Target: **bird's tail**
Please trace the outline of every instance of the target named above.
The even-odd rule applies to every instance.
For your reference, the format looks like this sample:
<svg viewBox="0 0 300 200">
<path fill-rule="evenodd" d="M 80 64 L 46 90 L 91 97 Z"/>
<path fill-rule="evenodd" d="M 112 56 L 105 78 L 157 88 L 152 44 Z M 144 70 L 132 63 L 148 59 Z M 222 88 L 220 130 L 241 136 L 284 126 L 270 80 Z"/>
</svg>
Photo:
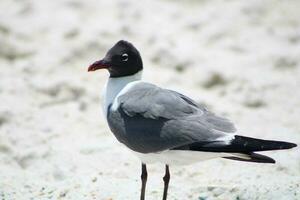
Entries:
<svg viewBox="0 0 300 200">
<path fill-rule="evenodd" d="M 259 154 L 254 152 L 260 151 L 281 150 L 285 149 L 289 149 L 297 146 L 296 144 L 288 142 L 280 141 L 269 140 L 265 140 L 253 138 L 242 136 L 236 135 L 229 140 L 224 141 L 224 140 L 211 141 L 207 142 L 198 142 L 177 148 L 175 149 L 187 149 L 191 151 L 215 152 L 225 153 L 226 154 L 223 158 L 234 160 L 251 162 L 266 163 L 275 163 L 275 160 L 269 157 Z"/>
<path fill-rule="evenodd" d="M 289 149 L 297 146 L 296 144 L 282 141 L 265 140 L 253 138 L 241 136 L 236 135 L 234 139 L 231 141 L 229 145 L 225 146 L 225 151 L 227 152 L 231 152 L 232 156 L 225 157 L 223 158 L 234 160 L 250 162 L 267 163 L 275 163 L 275 160 L 267 156 L 255 153 L 253 152 L 260 151 L 278 150 Z M 223 149 L 224 151 L 224 146 Z"/>
</svg>

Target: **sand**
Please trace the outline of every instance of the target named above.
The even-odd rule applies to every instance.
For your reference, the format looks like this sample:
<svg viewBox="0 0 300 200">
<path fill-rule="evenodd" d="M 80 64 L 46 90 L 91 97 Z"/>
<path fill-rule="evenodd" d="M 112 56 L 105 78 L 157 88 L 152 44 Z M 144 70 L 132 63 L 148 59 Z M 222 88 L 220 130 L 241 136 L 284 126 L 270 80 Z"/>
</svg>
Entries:
<svg viewBox="0 0 300 200">
<path fill-rule="evenodd" d="M 143 56 L 145 68 L 144 79 L 164 87 L 177 90 L 204 104 L 211 110 L 232 120 L 237 126 L 239 134 L 267 139 L 285 140 L 300 144 L 300 2 L 295 0 L 285 1 L 197 1 L 193 0 L 177 1 L 135 1 L 127 0 L 105 1 L 87 0 L 35 1 L 0 0 L 0 199 L 7 200 L 82 199 L 117 200 L 138 199 L 140 186 L 140 161 L 116 140 L 109 130 L 101 112 L 101 91 L 108 74 L 104 72 L 87 73 L 87 66 L 95 60 L 102 58 L 107 49 L 120 39 L 125 39 L 134 43 Z M 217 159 L 186 166 L 171 166 L 171 176 L 169 199 L 186 200 L 283 200 L 300 199 L 300 158 L 299 147 L 292 150 L 265 153 L 278 161 L 275 165 L 253 164 Z M 149 165 L 149 179 L 147 187 L 147 200 L 160 199 L 162 195 L 164 166 L 160 164 Z"/>
</svg>

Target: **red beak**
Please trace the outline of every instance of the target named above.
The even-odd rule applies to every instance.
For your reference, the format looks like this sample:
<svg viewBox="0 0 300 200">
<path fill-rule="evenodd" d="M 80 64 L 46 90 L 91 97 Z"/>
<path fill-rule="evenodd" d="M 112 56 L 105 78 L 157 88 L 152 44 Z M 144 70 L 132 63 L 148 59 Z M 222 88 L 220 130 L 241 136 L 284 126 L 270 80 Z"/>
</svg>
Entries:
<svg viewBox="0 0 300 200">
<path fill-rule="evenodd" d="M 97 61 L 92 64 L 88 67 L 88 72 L 93 71 L 95 71 L 99 69 L 105 69 L 109 67 L 109 63 L 103 59 L 98 61 Z"/>
</svg>

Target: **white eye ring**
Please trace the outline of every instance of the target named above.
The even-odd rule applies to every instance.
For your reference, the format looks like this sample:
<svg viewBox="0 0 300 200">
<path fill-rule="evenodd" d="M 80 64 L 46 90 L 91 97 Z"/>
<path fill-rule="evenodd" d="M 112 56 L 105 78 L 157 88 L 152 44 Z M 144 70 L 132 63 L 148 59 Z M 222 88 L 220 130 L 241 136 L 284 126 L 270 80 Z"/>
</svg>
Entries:
<svg viewBox="0 0 300 200">
<path fill-rule="evenodd" d="M 122 56 L 122 61 L 127 61 L 128 59 L 128 55 L 129 54 L 126 53 L 122 54 L 121 58 Z"/>
</svg>

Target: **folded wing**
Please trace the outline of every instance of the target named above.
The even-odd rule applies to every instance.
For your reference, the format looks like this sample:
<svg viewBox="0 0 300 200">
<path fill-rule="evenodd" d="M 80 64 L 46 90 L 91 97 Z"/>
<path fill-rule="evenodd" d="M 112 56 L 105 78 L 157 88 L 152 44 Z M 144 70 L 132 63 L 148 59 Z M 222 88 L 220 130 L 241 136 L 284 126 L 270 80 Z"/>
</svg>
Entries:
<svg viewBox="0 0 300 200">
<path fill-rule="evenodd" d="M 197 142 L 212 141 L 223 141 L 222 138 L 226 138 L 228 133 L 232 133 L 236 130 L 233 124 L 227 119 L 217 116 L 210 112 L 203 106 L 196 103 L 191 99 L 177 92 L 160 88 L 152 84 L 142 82 L 133 86 L 125 93 L 117 98 L 117 102 L 119 105 L 117 110 L 109 109 L 108 120 L 110 127 L 120 141 L 133 150 L 139 152 L 144 153 L 157 152 L 166 150 Z"/>
</svg>

